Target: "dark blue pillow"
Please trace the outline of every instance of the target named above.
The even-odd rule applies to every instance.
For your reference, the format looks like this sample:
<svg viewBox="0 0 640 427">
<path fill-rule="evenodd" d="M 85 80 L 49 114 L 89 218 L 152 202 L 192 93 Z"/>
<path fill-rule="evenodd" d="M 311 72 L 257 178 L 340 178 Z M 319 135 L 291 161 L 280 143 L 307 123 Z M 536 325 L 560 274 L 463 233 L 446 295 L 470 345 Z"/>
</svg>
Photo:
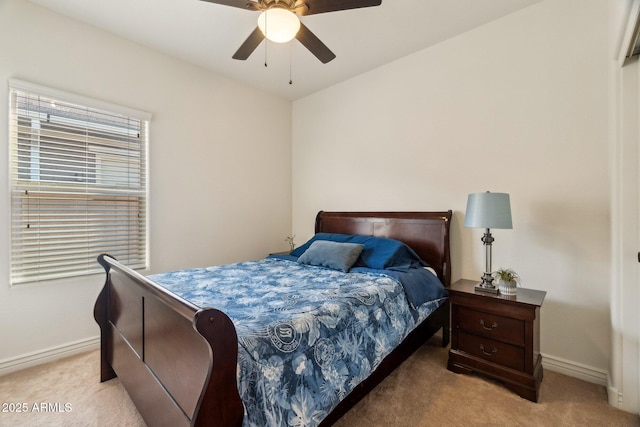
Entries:
<svg viewBox="0 0 640 427">
<path fill-rule="evenodd" d="M 403 243 L 393 239 L 375 237 L 371 237 L 364 243 L 365 247 L 360 258 L 367 267 L 374 269 L 386 269 L 402 271 L 406 271 L 412 267 L 418 267 L 426 265 L 412 249 Z"/>
<path fill-rule="evenodd" d="M 369 236 L 328 233 L 318 233 L 304 244 L 292 251 L 291 255 L 296 256 L 300 256 L 317 240 L 326 240 L 338 242 L 359 243 L 365 246 L 354 266 L 365 267 L 375 269 L 386 269 L 402 271 L 406 271 L 412 267 L 427 266 L 413 250 L 403 243 L 393 239 Z"/>
</svg>

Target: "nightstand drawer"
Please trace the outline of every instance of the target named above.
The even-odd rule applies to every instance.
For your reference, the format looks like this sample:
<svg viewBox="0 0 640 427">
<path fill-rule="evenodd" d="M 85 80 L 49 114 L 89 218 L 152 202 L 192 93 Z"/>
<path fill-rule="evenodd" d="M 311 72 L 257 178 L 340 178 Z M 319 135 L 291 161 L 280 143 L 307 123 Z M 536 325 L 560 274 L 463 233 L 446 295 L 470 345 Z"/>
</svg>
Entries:
<svg viewBox="0 0 640 427">
<path fill-rule="evenodd" d="M 525 343 L 525 325 L 524 321 L 516 319 L 495 315 L 461 306 L 458 312 L 458 326 L 462 330 L 523 347 Z"/>
<path fill-rule="evenodd" d="M 458 344 L 460 350 L 483 359 L 489 361 L 508 367 L 524 372 L 524 348 L 512 345 L 491 339 L 470 334 L 460 331 Z"/>
</svg>

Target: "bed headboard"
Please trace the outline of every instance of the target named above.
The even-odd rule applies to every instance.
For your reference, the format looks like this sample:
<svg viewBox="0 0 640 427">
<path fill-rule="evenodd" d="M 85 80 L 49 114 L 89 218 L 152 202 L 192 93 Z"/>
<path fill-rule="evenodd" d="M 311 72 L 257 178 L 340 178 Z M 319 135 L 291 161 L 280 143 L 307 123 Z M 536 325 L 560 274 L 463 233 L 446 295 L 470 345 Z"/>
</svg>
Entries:
<svg viewBox="0 0 640 427">
<path fill-rule="evenodd" d="M 401 241 L 409 246 L 425 261 L 434 269 L 442 282 L 447 288 L 450 284 L 451 278 L 450 249 L 449 244 L 449 233 L 452 210 L 440 212 L 327 212 L 321 211 L 316 215 L 315 232 L 364 235 L 391 238 Z"/>
</svg>

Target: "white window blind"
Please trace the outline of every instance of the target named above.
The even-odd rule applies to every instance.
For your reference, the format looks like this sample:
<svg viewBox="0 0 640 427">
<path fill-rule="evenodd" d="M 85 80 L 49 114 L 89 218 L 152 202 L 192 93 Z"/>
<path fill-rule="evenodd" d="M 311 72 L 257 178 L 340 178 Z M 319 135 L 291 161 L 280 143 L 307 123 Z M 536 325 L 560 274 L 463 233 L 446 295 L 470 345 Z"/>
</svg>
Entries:
<svg viewBox="0 0 640 427">
<path fill-rule="evenodd" d="M 108 253 L 133 268 L 146 268 L 148 256 L 147 233 L 147 162 L 149 114 L 73 95 L 15 80 L 9 80 L 10 111 L 9 126 L 11 202 L 11 283 L 15 284 L 91 274 L 102 271 L 95 258 L 101 253 Z"/>
</svg>

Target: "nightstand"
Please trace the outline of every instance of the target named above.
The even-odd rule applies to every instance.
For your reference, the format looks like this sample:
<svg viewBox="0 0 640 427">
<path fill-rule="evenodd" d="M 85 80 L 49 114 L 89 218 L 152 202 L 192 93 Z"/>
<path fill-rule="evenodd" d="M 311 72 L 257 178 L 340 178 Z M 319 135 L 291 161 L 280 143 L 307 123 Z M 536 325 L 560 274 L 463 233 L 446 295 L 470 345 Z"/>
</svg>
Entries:
<svg viewBox="0 0 640 427">
<path fill-rule="evenodd" d="M 449 289 L 449 297 L 451 305 L 451 348 L 449 352 L 448 370 L 458 373 L 470 373 L 475 372 L 502 381 L 504 385 L 526 399 L 537 403 L 539 388 L 543 375 L 539 345 L 539 333 L 540 311 L 546 292 L 518 287 L 516 296 L 505 296 L 473 292 L 477 281 L 463 279 L 453 283 Z"/>
</svg>

